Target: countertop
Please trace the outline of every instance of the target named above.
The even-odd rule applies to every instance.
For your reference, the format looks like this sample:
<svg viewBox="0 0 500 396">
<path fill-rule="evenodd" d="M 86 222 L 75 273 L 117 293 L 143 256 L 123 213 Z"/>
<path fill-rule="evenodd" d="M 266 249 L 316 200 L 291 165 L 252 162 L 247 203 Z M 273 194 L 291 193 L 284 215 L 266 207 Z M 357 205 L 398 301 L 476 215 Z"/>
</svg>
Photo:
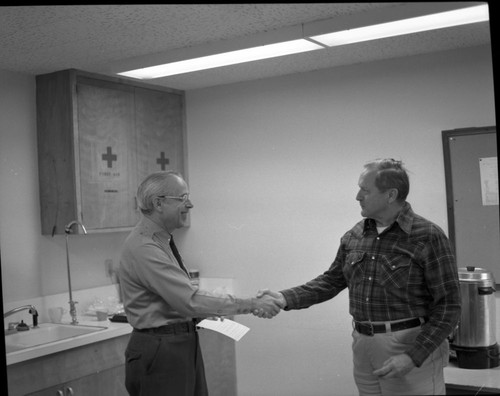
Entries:
<svg viewBox="0 0 500 396">
<path fill-rule="evenodd" d="M 448 366 L 444 368 L 444 375 L 446 384 L 454 385 L 464 387 L 471 387 L 491 391 L 500 391 L 500 367 L 488 369 L 469 369 L 459 368 L 456 361 L 451 360 Z"/>
<path fill-rule="evenodd" d="M 108 320 L 104 321 L 97 321 L 97 317 L 87 316 L 79 318 L 79 325 L 88 326 L 101 326 L 106 328 L 92 333 L 91 333 L 61 340 L 12 352 L 6 354 L 6 361 L 7 365 L 13 364 L 54 353 L 89 344 L 98 342 L 128 334 L 132 332 L 132 327 L 127 323 L 122 323 L 112 322 Z"/>
<path fill-rule="evenodd" d="M 96 315 L 89 315 L 90 307 L 97 301 L 105 302 L 114 306 L 119 301 L 117 284 L 112 284 L 89 289 L 73 291 L 74 300 L 80 302 L 77 308 L 78 324 L 86 326 L 103 326 L 105 329 L 90 333 L 12 352 L 6 354 L 6 363 L 10 365 L 43 356 L 77 347 L 110 339 L 131 333 L 133 329 L 128 323 L 120 323 L 107 321 L 97 321 Z M 48 312 L 49 307 L 64 307 L 63 324 L 69 324 L 71 319 L 67 310 L 68 293 L 60 293 L 60 294 L 4 303 L 4 312 L 25 305 L 34 305 L 40 314 L 38 323 L 48 323 L 50 319 Z M 200 288 L 209 290 L 233 293 L 233 280 L 229 278 L 212 278 L 200 277 Z M 9 322 L 18 322 L 23 318 L 26 324 L 32 321 L 31 315 L 25 310 L 4 319 L 4 329 L 8 328 Z"/>
</svg>

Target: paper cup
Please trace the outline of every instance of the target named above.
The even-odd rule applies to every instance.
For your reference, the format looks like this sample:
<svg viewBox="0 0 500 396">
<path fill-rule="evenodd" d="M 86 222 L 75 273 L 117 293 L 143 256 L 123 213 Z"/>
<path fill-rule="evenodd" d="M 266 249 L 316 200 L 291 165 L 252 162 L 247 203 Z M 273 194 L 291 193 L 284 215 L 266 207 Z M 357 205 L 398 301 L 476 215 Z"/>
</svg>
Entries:
<svg viewBox="0 0 500 396">
<path fill-rule="evenodd" d="M 50 319 L 52 323 L 60 323 L 62 322 L 62 318 L 64 311 L 65 310 L 61 307 L 53 307 L 48 309 L 48 311 Z"/>
<path fill-rule="evenodd" d="M 97 319 L 99 321 L 104 321 L 108 319 L 108 312 L 106 311 L 96 311 Z"/>
</svg>

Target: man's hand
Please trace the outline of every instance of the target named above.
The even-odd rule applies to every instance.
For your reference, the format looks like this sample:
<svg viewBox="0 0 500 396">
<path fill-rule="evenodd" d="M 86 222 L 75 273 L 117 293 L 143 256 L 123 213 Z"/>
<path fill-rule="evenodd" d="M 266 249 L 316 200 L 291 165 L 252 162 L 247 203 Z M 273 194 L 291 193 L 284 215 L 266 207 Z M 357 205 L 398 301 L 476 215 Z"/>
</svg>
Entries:
<svg viewBox="0 0 500 396">
<path fill-rule="evenodd" d="M 413 361 L 408 354 L 401 354 L 392 357 L 385 361 L 382 367 L 374 371 L 373 374 L 384 378 L 392 378 L 397 377 L 399 378 L 404 376 L 412 370 L 415 366 Z"/>
<path fill-rule="evenodd" d="M 258 290 L 256 297 L 256 306 L 254 310 L 253 309 L 253 314 L 261 318 L 271 318 L 278 314 L 280 310 L 285 307 L 286 301 L 281 293 L 277 292 L 273 292 L 268 289 Z"/>
</svg>

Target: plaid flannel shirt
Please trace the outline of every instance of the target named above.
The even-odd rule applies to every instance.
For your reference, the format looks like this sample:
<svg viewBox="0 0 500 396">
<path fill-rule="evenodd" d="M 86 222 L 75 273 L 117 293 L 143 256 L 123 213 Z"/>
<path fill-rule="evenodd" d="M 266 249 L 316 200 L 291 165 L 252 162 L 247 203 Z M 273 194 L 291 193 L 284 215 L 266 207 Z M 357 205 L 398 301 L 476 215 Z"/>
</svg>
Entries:
<svg viewBox="0 0 500 396">
<path fill-rule="evenodd" d="M 436 225 L 414 213 L 409 203 L 405 203 L 395 222 L 379 235 L 374 219 L 365 219 L 359 222 L 341 238 L 341 243 L 335 260 L 326 272 L 303 285 L 282 291 L 287 303 L 286 310 L 305 308 L 332 298 L 345 288 L 349 289 L 350 313 L 356 321 L 390 321 L 418 317 L 428 317 L 429 321 L 423 325 L 415 343 L 406 352 L 419 368 L 424 361 L 454 330 L 460 317 L 460 290 L 456 263 L 448 240 L 443 231 Z"/>
</svg>

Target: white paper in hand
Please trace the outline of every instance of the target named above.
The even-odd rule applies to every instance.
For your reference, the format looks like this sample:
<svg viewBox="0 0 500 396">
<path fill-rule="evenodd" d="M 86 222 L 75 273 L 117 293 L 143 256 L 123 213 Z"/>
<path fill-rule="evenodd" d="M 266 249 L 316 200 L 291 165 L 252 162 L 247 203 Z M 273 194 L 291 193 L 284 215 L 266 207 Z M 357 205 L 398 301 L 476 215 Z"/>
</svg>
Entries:
<svg viewBox="0 0 500 396">
<path fill-rule="evenodd" d="M 220 320 L 218 319 L 216 320 L 205 319 L 196 325 L 199 327 L 209 329 L 218 332 L 235 340 L 235 341 L 239 341 L 249 330 L 249 328 L 241 324 L 228 319 Z"/>
</svg>

